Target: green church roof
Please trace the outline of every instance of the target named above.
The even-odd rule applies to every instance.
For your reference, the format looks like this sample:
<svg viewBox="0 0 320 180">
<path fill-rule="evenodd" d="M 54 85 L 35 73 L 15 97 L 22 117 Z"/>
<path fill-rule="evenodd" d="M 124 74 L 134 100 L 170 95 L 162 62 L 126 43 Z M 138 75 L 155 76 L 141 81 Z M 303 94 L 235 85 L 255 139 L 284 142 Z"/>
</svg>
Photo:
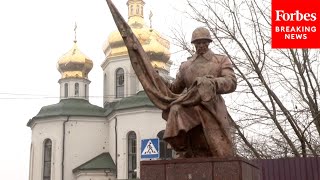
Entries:
<svg viewBox="0 0 320 180">
<path fill-rule="evenodd" d="M 144 91 L 140 91 L 135 95 L 128 97 L 122 98 L 121 100 L 109 103 L 103 108 L 92 104 L 88 101 L 83 99 L 62 99 L 59 103 L 42 107 L 38 114 L 28 121 L 27 125 L 30 126 L 33 121 L 37 119 L 49 117 L 62 116 L 84 116 L 103 117 L 107 116 L 113 112 L 119 110 L 129 109 L 143 107 L 155 107 L 148 97 Z"/>
<path fill-rule="evenodd" d="M 28 127 L 32 121 L 36 119 L 48 117 L 61 116 L 88 116 L 103 117 L 105 112 L 105 109 L 101 107 L 94 105 L 92 105 L 89 101 L 82 99 L 61 99 L 59 103 L 42 107 L 38 114 L 30 120 L 27 124 Z"/>
<path fill-rule="evenodd" d="M 88 161 L 74 169 L 73 168 L 73 173 L 78 172 L 76 171 L 87 170 L 110 170 L 114 172 L 116 171 L 116 166 L 109 153 L 107 152 L 105 153 L 103 153 L 92 159 Z"/>
<path fill-rule="evenodd" d="M 155 105 L 151 102 L 149 98 L 144 91 L 140 91 L 135 95 L 129 97 L 123 98 L 121 100 L 107 104 L 105 107 L 106 111 L 105 112 L 105 116 L 107 116 L 113 112 L 117 110 L 129 109 L 133 108 L 142 107 L 155 107 Z"/>
</svg>

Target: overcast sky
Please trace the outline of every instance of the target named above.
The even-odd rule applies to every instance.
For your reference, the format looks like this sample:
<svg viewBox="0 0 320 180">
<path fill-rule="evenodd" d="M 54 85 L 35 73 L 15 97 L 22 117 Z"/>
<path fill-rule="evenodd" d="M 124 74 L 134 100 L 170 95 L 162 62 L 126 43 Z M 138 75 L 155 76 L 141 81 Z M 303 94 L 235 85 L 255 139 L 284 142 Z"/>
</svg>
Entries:
<svg viewBox="0 0 320 180">
<path fill-rule="evenodd" d="M 0 59 L 1 64 L 0 79 L 0 99 L 1 113 L 0 140 L 1 144 L 0 157 L 0 179 L 17 180 L 23 180 L 28 179 L 29 163 L 29 154 L 31 139 L 31 129 L 25 125 L 29 119 L 36 115 L 42 106 L 59 103 L 59 86 L 58 82 L 60 75 L 56 67 L 58 59 L 72 47 L 74 38 L 74 25 L 77 21 L 77 34 L 78 46 L 82 52 L 93 60 L 94 66 L 89 75 L 90 83 L 90 103 L 102 106 L 102 70 L 100 66 L 104 59 L 102 48 L 109 34 L 116 29 L 105 0 L 57 0 L 53 1 L 43 0 L 14 0 L 12 1 L 0 1 Z M 159 1 L 145 0 L 145 20 L 149 25 L 148 16 L 151 8 L 153 13 L 152 26 L 166 36 L 171 34 L 170 28 L 175 23 L 187 25 L 186 21 L 176 9 L 183 9 L 184 0 L 163 0 Z M 127 0 L 113 0 L 124 17 L 127 18 Z M 187 27 L 192 31 L 197 25 L 191 24 Z M 171 59 L 175 63 L 181 59 Z"/>
</svg>

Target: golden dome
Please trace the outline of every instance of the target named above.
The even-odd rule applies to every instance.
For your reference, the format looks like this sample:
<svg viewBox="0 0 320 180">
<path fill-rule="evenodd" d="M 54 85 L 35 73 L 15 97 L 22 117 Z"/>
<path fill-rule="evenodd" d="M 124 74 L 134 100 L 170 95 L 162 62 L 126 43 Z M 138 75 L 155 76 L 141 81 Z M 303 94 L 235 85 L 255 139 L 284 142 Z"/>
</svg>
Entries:
<svg viewBox="0 0 320 180">
<path fill-rule="evenodd" d="M 170 58 L 170 50 L 169 52 L 170 45 L 169 41 L 163 38 L 157 31 L 146 26 L 144 22 L 143 15 L 143 8 L 144 2 L 141 0 L 129 0 L 127 4 L 129 13 L 128 23 L 134 33 L 143 47 L 146 53 L 149 55 L 152 65 L 157 68 L 168 70 L 168 62 Z M 120 34 L 118 30 L 111 32 L 108 38 L 104 51 L 108 58 L 126 55 L 128 55 L 127 49 Z"/>
<path fill-rule="evenodd" d="M 91 70 L 93 66 L 93 62 L 85 55 L 81 52 L 77 46 L 77 44 L 75 40 L 72 48 L 66 53 L 61 57 L 60 56 L 59 60 L 57 64 L 57 67 L 62 77 L 60 78 L 71 78 L 69 77 L 76 78 L 88 78 L 88 74 Z"/>
</svg>

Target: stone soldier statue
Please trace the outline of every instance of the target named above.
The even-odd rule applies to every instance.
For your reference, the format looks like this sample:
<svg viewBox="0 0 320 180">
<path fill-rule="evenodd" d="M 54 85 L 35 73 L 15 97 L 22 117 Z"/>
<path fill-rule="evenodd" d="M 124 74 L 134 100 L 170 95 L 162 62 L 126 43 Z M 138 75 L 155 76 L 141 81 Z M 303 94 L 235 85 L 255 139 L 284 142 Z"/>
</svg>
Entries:
<svg viewBox="0 0 320 180">
<path fill-rule="evenodd" d="M 187 95 L 172 102 L 170 107 L 163 112 L 163 118 L 167 120 L 167 126 L 165 131 L 164 138 L 179 154 L 186 158 L 191 157 L 229 157 L 233 156 L 233 145 L 230 134 L 230 128 L 227 110 L 223 99 L 221 95 L 235 91 L 237 83 L 232 64 L 227 56 L 223 55 L 215 54 L 209 49 L 209 44 L 213 41 L 207 28 L 199 27 L 193 31 L 191 42 L 195 45 L 196 53 L 185 62 L 181 64 L 179 71 L 173 83 L 166 83 L 170 90 L 174 93 L 182 93 L 186 88 Z"/>
</svg>

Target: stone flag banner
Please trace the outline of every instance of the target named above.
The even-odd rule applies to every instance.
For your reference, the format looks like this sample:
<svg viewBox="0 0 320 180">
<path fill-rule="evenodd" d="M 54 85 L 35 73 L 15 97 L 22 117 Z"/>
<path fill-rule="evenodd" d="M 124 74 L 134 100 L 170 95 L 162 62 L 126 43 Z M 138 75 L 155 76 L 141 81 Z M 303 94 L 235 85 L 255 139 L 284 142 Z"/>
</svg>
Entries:
<svg viewBox="0 0 320 180">
<path fill-rule="evenodd" d="M 272 21 L 272 48 L 320 48 L 320 0 L 272 0 L 272 15 L 271 13 Z"/>
</svg>

